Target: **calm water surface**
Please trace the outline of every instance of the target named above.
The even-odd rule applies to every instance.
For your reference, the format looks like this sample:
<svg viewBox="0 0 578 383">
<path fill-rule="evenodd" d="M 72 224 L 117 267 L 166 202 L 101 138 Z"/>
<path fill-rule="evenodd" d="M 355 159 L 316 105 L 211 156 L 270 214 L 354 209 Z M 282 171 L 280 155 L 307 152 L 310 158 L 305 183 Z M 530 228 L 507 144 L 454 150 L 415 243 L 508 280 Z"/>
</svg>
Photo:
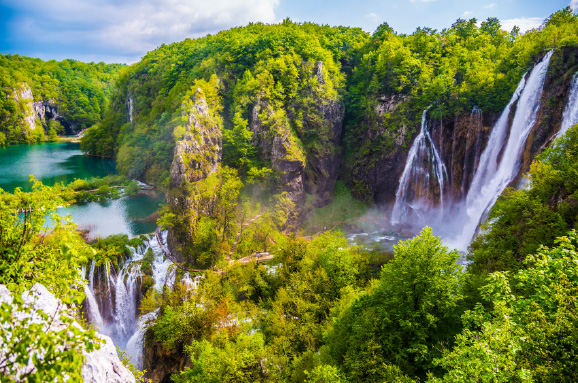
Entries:
<svg viewBox="0 0 578 383">
<path fill-rule="evenodd" d="M 29 175 L 33 175 L 47 185 L 53 185 L 58 182 L 68 183 L 78 178 L 102 177 L 111 174 L 116 174 L 116 164 L 114 160 L 84 156 L 80 150 L 80 143 L 60 142 L 58 143 L 45 143 L 30 145 L 19 145 L 0 148 L 0 188 L 10 192 L 19 187 L 26 191 L 30 191 Z M 67 208 L 58 209 L 58 215 L 70 215 L 74 222 L 82 228 L 89 229 L 91 237 L 121 233 L 131 235 L 136 235 L 153 232 L 156 227 L 155 219 L 151 216 L 159 207 L 162 202 L 162 197 L 156 193 L 139 193 L 133 197 L 124 197 L 120 199 L 102 202 L 94 202 L 74 205 Z"/>
<path fill-rule="evenodd" d="M 17 145 L 0 148 L 0 188 L 12 193 L 17 186 L 28 192 L 31 188 L 29 181 L 29 175 L 33 175 L 47 185 L 51 186 L 58 182 L 68 183 L 77 178 L 101 177 L 111 174 L 116 174 L 116 165 L 115 160 L 84 156 L 80 150 L 80 144 L 72 142 L 58 142 L 54 143 L 44 143 L 29 145 Z"/>
</svg>

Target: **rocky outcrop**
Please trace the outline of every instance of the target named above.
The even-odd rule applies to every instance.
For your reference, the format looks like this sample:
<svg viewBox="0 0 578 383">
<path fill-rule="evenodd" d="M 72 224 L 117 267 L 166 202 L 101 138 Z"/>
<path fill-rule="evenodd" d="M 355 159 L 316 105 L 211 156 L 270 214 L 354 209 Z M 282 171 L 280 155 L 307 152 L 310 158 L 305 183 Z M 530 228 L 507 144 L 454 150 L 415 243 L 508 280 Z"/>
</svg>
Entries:
<svg viewBox="0 0 578 383">
<path fill-rule="evenodd" d="M 177 142 L 171 170 L 171 187 L 180 187 L 184 180 L 191 182 L 195 182 L 205 177 L 216 170 L 221 159 L 222 153 L 222 134 L 219 126 L 212 117 L 201 89 L 199 87 L 190 105 L 183 104 L 182 108 L 183 114 L 187 116 L 186 132 L 181 140 Z"/>
<path fill-rule="evenodd" d="M 29 307 L 33 311 L 13 311 L 13 318 L 19 323 L 23 324 L 27 320 L 43 326 L 43 331 L 47 333 L 58 332 L 70 326 L 61 319 L 63 315 L 69 315 L 68 310 L 59 300 L 42 285 L 36 284 L 28 291 L 22 294 L 23 307 Z M 131 372 L 121 363 L 111 339 L 105 336 L 97 334 L 103 341 L 99 349 L 85 354 L 86 359 L 81 371 L 84 383 L 134 383 L 135 379 Z M 19 382 L 19 376 L 32 372 L 36 369 L 33 359 L 29 358 L 27 365 L 21 366 L 12 378 Z M 0 285 L 0 303 L 12 304 L 13 298 L 10 292 L 4 285 Z M 3 355 L 10 359 L 12 351 L 2 347 L 3 339 L 0 339 L 0 361 Z M 47 320 L 38 315 L 38 311 L 48 315 Z M 80 327 L 79 323 L 73 322 L 71 326 Z M 11 326 L 7 322 L 2 326 Z M 64 350 L 67 345 L 60 345 Z M 0 373 L 7 373 L 0 370 Z"/>
<path fill-rule="evenodd" d="M 249 126 L 253 134 L 253 145 L 259 147 L 265 160 L 269 161 L 274 169 L 278 171 L 281 175 L 281 183 L 284 191 L 288 193 L 289 199 L 296 204 L 304 204 L 306 197 L 304 183 L 304 175 L 306 162 L 304 152 L 291 129 L 286 118 L 281 121 L 275 121 L 274 126 L 266 126 L 262 120 L 265 119 L 269 120 L 276 112 L 270 105 L 263 103 L 258 99 L 252 110 Z"/>
<path fill-rule="evenodd" d="M 159 343 L 152 340 L 152 332 L 148 331 L 145 336 L 144 361 L 144 365 L 147 372 L 145 376 L 152 383 L 165 383 L 172 382 L 171 375 L 183 370 L 187 367 L 190 367 L 190 360 L 182 350 L 167 350 Z"/>
<path fill-rule="evenodd" d="M 24 127 L 23 131 L 27 136 L 33 131 L 37 129 L 36 122 L 36 118 L 34 98 L 32 92 L 30 88 L 27 83 L 21 83 L 19 89 L 14 90 L 13 97 L 14 101 L 23 107 L 23 123 Z"/>
<path fill-rule="evenodd" d="M 311 76 L 317 79 L 317 84 L 306 90 L 309 102 L 305 104 L 289 105 L 285 110 L 279 111 L 259 98 L 255 101 L 248 126 L 253 133 L 253 144 L 260 148 L 264 159 L 270 162 L 273 168 L 281 174 L 281 186 L 290 199 L 299 209 L 303 207 L 308 195 L 313 195 L 312 205 L 316 207 L 322 207 L 331 201 L 340 165 L 340 143 L 344 113 L 344 108 L 340 98 L 329 98 L 325 85 L 323 64 L 320 60 L 313 64 Z M 290 120 L 296 115 L 301 115 L 301 127 L 295 131 L 291 126 Z"/>
<path fill-rule="evenodd" d="M 67 134 L 77 133 L 75 126 L 65 119 L 58 111 L 58 106 L 54 100 L 50 100 L 34 101 L 34 96 L 31 89 L 27 83 L 21 83 L 18 89 L 13 92 L 13 99 L 23 107 L 23 122 L 25 136 L 41 127 L 47 134 L 48 130 L 49 121 L 58 121 L 65 129 Z"/>
<path fill-rule="evenodd" d="M 202 207 L 198 205 L 194 196 L 190 194 L 187 185 L 198 181 L 217 170 L 222 156 L 222 135 L 220 126 L 213 117 L 202 90 L 198 88 L 193 98 L 182 105 L 182 112 L 187 122 L 183 138 L 176 143 L 175 152 L 171 168 L 171 189 L 167 194 L 166 200 L 172 210 L 187 217 L 187 225 L 193 227 Z M 167 240 L 169 249 L 177 261 L 183 262 L 180 246 L 187 238 L 179 238 L 174 229 L 170 229 Z M 189 236 L 188 230 L 179 227 L 182 236 Z"/>
</svg>

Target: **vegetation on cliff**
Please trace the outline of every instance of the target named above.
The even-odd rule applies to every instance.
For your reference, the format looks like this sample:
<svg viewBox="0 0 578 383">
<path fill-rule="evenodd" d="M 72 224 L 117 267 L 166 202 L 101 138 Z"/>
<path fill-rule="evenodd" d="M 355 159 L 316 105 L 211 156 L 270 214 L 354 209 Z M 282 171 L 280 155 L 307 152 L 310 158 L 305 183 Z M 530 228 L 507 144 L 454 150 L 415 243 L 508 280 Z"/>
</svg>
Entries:
<svg viewBox="0 0 578 383">
<path fill-rule="evenodd" d="M 519 37 L 517 31 L 503 32 L 494 18 L 477 25 L 475 20 L 460 20 L 441 32 L 421 28 L 411 35 L 398 35 L 384 23 L 371 37 L 357 29 L 285 22 L 276 26 L 257 24 L 158 48 L 121 75 L 109 112 L 83 139 L 83 148 L 93 154 L 117 157 L 121 172 L 166 186 L 168 203 L 158 223 L 170 230 L 179 264 L 175 279 L 180 282 L 185 272 L 204 274 L 196 289 L 179 282 L 163 291 L 149 289 L 140 306 L 141 313 L 157 312 L 144 343 L 155 361 L 186 360 L 186 368 L 169 371 L 176 382 L 411 382 L 530 381 L 577 380 L 576 292 L 578 288 L 576 218 L 578 127 L 573 128 L 532 166 L 529 188 L 507 192 L 490 214 L 490 219 L 470 249 L 468 267 L 457 264 L 459 253 L 447 249 L 428 227 L 414 238 L 397 244 L 392 261 L 376 269 L 366 249 L 350 246 L 340 233 L 325 233 L 306 238 L 296 235 L 295 204 L 314 205 L 299 193 L 313 194 L 328 168 L 320 165 L 340 150 L 335 124 L 346 104 L 346 169 L 372 168 L 376 156 L 386 155 L 408 143 L 421 110 L 433 103 L 433 116 L 442 119 L 477 105 L 491 112 L 502 109 L 520 78 L 544 52 L 554 47 L 577 47 L 578 18 L 567 9 L 552 15 L 543 28 Z M 43 231 L 43 214 L 63 201 L 58 196 L 69 191 L 37 185 L 32 193 L 0 194 L 0 281 L 14 290 L 38 280 L 73 303 L 81 299 L 78 266 L 96 251 L 122 253 L 130 241 L 120 236 L 86 246 L 68 222 L 59 220 L 51 233 Z M 322 225 L 315 220 L 325 215 L 339 219 L 362 208 L 341 182 L 335 217 L 320 209 L 309 223 L 315 228 Z M 367 196 L 367 186 L 351 170 L 347 180 L 358 196 Z M 145 255 L 141 267 L 150 278 L 152 254 Z M 273 259 L 264 264 L 256 261 L 261 252 Z M 310 182 L 308 188 L 298 189 L 298 182 Z"/>
<path fill-rule="evenodd" d="M 53 118 L 38 123 L 36 130 L 30 132 L 24 117 L 29 116 L 34 122 L 38 117 L 33 109 L 33 103 L 40 102 L 54 108 L 61 119 L 71 126 L 75 126 L 77 131 L 87 128 L 97 123 L 104 117 L 118 74 L 126 66 L 120 64 L 84 63 L 73 60 L 55 61 L 47 61 L 14 55 L 0 55 L 0 146 L 23 143 L 30 143 L 44 140 L 45 136 L 52 138 L 58 133 L 64 133 L 61 123 Z M 23 98 L 22 94 L 27 90 L 31 91 L 30 99 Z M 45 105 L 40 106 L 44 112 Z"/>
</svg>

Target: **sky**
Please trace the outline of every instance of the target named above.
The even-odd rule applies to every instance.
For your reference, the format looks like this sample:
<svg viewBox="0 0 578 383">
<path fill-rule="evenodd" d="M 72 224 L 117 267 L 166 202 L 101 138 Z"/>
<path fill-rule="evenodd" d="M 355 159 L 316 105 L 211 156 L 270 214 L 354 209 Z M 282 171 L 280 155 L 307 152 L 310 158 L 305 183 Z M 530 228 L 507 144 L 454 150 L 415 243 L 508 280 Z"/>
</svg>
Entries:
<svg viewBox="0 0 578 383">
<path fill-rule="evenodd" d="M 578 8 L 578 0 L 328 0 L 49 0 L 0 0 L 0 52 L 41 58 L 45 60 L 70 58 L 86 62 L 129 63 L 137 62 L 142 56 L 160 45 L 197 37 L 253 22 L 276 23 L 287 17 L 298 22 L 310 21 L 323 24 L 359 27 L 368 32 L 374 31 L 379 24 L 386 22 L 399 33 L 412 33 L 418 27 L 428 27 L 440 30 L 451 26 L 458 18 L 484 20 L 490 17 L 497 17 L 505 30 L 510 31 L 515 24 L 523 31 L 539 26 L 551 14 L 569 5 L 574 9 Z"/>
</svg>

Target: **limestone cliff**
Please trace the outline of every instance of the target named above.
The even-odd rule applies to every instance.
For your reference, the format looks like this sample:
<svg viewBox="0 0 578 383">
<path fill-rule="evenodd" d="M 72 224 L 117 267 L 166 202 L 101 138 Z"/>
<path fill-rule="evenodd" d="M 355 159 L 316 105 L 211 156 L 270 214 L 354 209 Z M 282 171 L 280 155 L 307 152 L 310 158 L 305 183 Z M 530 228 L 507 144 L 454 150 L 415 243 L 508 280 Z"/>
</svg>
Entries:
<svg viewBox="0 0 578 383">
<path fill-rule="evenodd" d="M 311 77 L 317 79 L 316 84 L 305 90 L 303 97 L 306 101 L 298 105 L 290 105 L 280 110 L 259 98 L 255 100 L 249 123 L 250 128 L 253 133 L 253 144 L 261 149 L 264 159 L 270 162 L 273 168 L 281 174 L 281 186 L 290 199 L 297 207 L 303 207 L 308 195 L 313 195 L 312 205 L 319 208 L 330 203 L 338 174 L 341 153 L 339 149 L 344 115 L 344 107 L 339 97 L 330 95 L 325 83 L 324 77 L 323 62 L 317 61 L 312 66 Z M 297 117 L 299 124 L 292 124 Z"/>
<path fill-rule="evenodd" d="M 199 181 L 217 169 L 222 156 L 222 137 L 221 128 L 211 113 L 202 90 L 198 88 L 191 101 L 182 104 L 182 113 L 187 122 L 182 140 L 176 143 L 175 152 L 171 168 L 170 189 L 167 195 L 167 202 L 172 210 L 183 216 L 186 222 L 180 227 L 169 230 L 168 245 L 171 252 L 177 259 L 182 259 L 180 248 L 190 235 L 187 227 L 193 227 L 198 217 L 201 207 L 197 205 L 195 197 L 188 190 L 187 185 Z"/>
<path fill-rule="evenodd" d="M 31 136 L 35 131 L 38 134 L 48 134 L 49 129 L 48 126 L 50 121 L 58 121 L 65 129 L 68 134 L 76 133 L 75 126 L 67 121 L 63 116 L 58 113 L 58 104 L 53 100 L 47 100 L 35 101 L 34 96 L 31 89 L 27 83 L 20 83 L 18 89 L 14 90 L 12 97 L 22 109 L 22 122 L 23 130 L 26 136 Z"/>
</svg>

